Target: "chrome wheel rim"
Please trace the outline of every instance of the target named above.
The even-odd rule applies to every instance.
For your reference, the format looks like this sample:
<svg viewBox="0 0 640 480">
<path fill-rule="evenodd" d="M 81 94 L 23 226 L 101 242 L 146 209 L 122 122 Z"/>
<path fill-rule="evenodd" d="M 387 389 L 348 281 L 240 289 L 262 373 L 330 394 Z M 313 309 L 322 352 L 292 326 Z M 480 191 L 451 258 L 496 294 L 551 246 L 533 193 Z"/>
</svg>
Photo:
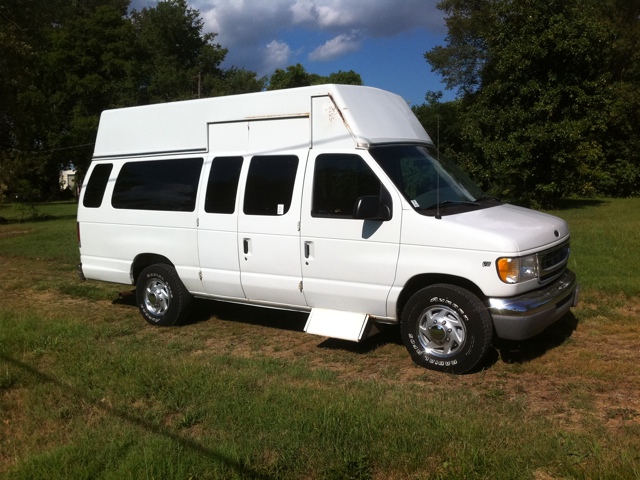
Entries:
<svg viewBox="0 0 640 480">
<path fill-rule="evenodd" d="M 427 354 L 443 358 L 447 358 L 456 355 L 464 346 L 466 339 L 466 327 L 461 317 L 453 310 L 445 306 L 433 306 L 424 311 L 418 322 L 418 337 L 421 345 Z"/>
<path fill-rule="evenodd" d="M 163 316 L 168 310 L 170 303 L 169 289 L 166 283 L 158 279 L 154 279 L 147 282 L 144 294 L 144 304 L 147 311 L 153 315 L 158 316 Z"/>
</svg>

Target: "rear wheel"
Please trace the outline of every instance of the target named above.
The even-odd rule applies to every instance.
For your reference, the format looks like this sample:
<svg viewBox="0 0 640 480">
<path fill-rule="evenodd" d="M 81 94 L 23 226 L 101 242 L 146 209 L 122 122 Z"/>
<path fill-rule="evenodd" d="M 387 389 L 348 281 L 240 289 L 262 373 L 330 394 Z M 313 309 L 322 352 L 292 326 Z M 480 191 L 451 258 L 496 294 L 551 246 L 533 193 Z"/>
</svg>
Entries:
<svg viewBox="0 0 640 480">
<path fill-rule="evenodd" d="M 136 285 L 136 298 L 138 307 L 142 315 L 150 324 L 158 326 L 170 326 L 182 321 L 188 316 L 191 305 L 191 296 L 184 286 L 173 266 L 162 264 L 155 264 L 144 269 L 138 278 Z"/>
<path fill-rule="evenodd" d="M 429 369 L 460 374 L 471 370 L 484 358 L 491 344 L 492 338 L 492 320 L 485 306 L 476 295 L 458 286 L 446 284 L 437 284 L 422 289 L 413 295 L 404 308 L 401 320 L 401 329 L 403 342 L 416 363 Z"/>
</svg>

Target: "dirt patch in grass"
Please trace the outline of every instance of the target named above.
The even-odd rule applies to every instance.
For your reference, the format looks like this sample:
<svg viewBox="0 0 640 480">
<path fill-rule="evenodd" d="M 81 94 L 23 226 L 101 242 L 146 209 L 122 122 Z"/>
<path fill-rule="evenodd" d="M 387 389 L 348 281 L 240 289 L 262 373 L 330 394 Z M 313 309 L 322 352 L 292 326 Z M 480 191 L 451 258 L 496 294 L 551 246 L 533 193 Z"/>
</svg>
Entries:
<svg viewBox="0 0 640 480">
<path fill-rule="evenodd" d="M 25 230 L 11 230 L 9 231 L 0 231 L 0 239 L 5 238 L 19 236 L 24 235 L 30 233 L 29 231 Z"/>
</svg>

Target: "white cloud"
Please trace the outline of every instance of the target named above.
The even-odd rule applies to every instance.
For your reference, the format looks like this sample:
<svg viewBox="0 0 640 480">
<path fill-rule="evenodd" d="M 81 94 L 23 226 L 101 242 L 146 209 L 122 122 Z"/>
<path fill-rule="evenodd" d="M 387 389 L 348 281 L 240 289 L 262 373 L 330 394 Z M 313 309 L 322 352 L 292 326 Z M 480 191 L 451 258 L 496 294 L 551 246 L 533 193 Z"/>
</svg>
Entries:
<svg viewBox="0 0 640 480">
<path fill-rule="evenodd" d="M 262 66 L 262 70 L 267 71 L 273 71 L 277 68 L 284 68 L 289 65 L 290 60 L 292 53 L 291 49 L 288 44 L 273 39 L 269 44 L 266 45 L 265 50 L 264 61 Z"/>
<path fill-rule="evenodd" d="M 436 9 L 436 0 L 369 0 L 365 1 L 345 0 L 188 0 L 190 6 L 199 10 L 205 23 L 205 30 L 219 34 L 215 40 L 229 50 L 226 63 L 256 71 L 260 75 L 270 75 L 274 69 L 305 61 L 327 61 L 358 50 L 368 38 L 390 37 L 419 28 L 438 33 L 445 31 L 442 13 Z M 150 0 L 135 0 L 139 2 Z"/>
<path fill-rule="evenodd" d="M 313 23 L 315 18 L 315 9 L 313 0 L 296 0 L 291 7 L 291 11 L 293 15 L 293 23 L 296 24 L 309 23 Z"/>
<path fill-rule="evenodd" d="M 292 0 L 199 0 L 190 0 L 189 3 L 199 10 L 205 22 L 205 30 L 218 33 L 217 39 L 222 45 L 231 49 L 234 46 L 246 47 L 250 45 L 254 47 L 267 43 L 267 39 L 272 39 L 277 37 L 280 30 L 293 24 L 293 14 L 290 8 Z"/>
<path fill-rule="evenodd" d="M 361 41 L 357 33 L 350 34 L 343 34 L 336 36 L 314 50 L 309 55 L 309 59 L 312 61 L 328 61 L 359 50 L 361 46 Z"/>
<path fill-rule="evenodd" d="M 358 23 L 357 12 L 347 5 L 349 4 L 341 5 L 339 4 L 343 2 L 329 2 L 333 4 L 322 5 L 323 2 L 319 1 L 316 7 L 318 25 L 322 28 L 336 28 L 352 26 Z M 368 4 L 366 8 L 369 8 Z"/>
</svg>

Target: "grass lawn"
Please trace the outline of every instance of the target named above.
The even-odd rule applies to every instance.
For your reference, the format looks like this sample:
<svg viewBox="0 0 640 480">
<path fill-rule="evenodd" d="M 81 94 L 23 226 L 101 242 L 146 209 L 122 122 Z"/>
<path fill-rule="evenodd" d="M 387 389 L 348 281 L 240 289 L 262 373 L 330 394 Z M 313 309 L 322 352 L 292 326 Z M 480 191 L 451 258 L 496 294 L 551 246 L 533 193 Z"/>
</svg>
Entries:
<svg viewBox="0 0 640 480">
<path fill-rule="evenodd" d="M 152 328 L 142 319 L 129 295 L 130 286 L 78 281 L 75 270 L 78 259 L 74 203 L 38 205 L 36 221 L 24 221 L 24 214 L 8 205 L 0 211 L 0 273 L 0 477 L 10 479 L 296 479 L 300 478 L 353 479 L 640 479 L 640 277 L 634 269 L 640 257 L 640 199 L 568 200 L 561 210 L 551 212 L 567 219 L 572 231 L 572 265 L 581 283 L 581 305 L 537 338 L 524 342 L 497 342 L 482 371 L 459 377 L 416 368 L 401 342 L 398 329 L 391 328 L 359 344 L 303 334 L 305 315 L 197 300 L 192 322 L 177 328 Z"/>
</svg>

